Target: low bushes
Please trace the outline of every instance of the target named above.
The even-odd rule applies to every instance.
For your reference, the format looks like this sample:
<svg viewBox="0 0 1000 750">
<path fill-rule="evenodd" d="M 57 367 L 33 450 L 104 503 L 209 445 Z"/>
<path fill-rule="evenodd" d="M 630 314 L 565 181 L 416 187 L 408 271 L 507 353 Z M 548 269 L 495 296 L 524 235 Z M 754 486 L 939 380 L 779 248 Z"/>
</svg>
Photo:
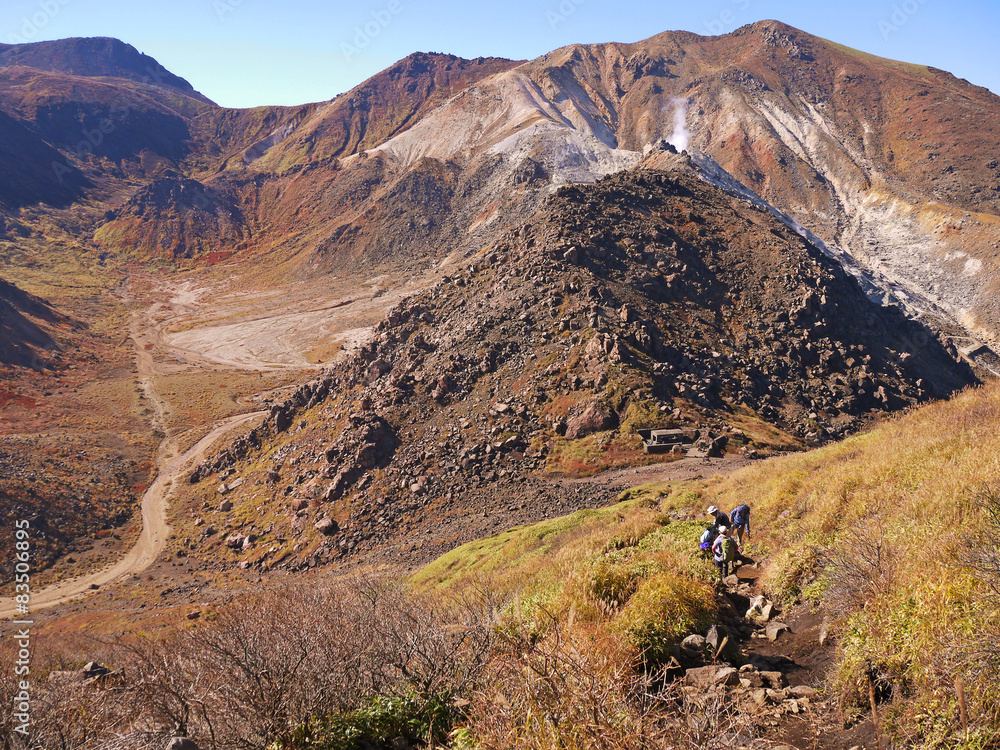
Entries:
<svg viewBox="0 0 1000 750">
<path fill-rule="evenodd" d="M 449 598 L 414 595 L 401 586 L 361 578 L 335 587 L 291 587 L 218 609 L 211 620 L 161 638 L 125 637 L 106 644 L 80 643 L 76 666 L 97 655 L 111 668 L 125 667 L 125 682 L 86 687 L 76 674 L 46 679 L 56 666 L 33 668 L 33 744 L 53 750 L 84 750 L 129 735 L 137 748 L 145 745 L 138 737 L 151 737 L 162 746 L 165 737 L 175 733 L 193 738 L 203 748 L 360 748 L 384 735 L 403 736 L 413 740 L 441 739 L 456 718 L 448 700 L 478 684 L 494 642 L 494 604 L 484 597 Z M 12 703 L 14 686 L 0 680 L 0 699 L 5 707 Z M 63 659 L 73 659 L 69 645 L 59 644 Z M 10 718 L 0 714 L 7 729 Z M 38 664 L 46 658 L 40 648 Z"/>
<path fill-rule="evenodd" d="M 662 572 L 642 580 L 614 621 L 617 629 L 626 635 L 629 642 L 636 647 L 647 669 L 655 669 L 669 661 L 675 647 L 689 634 L 705 632 L 712 623 L 717 613 L 714 591 L 707 583 L 696 583 L 673 572 Z"/>
</svg>

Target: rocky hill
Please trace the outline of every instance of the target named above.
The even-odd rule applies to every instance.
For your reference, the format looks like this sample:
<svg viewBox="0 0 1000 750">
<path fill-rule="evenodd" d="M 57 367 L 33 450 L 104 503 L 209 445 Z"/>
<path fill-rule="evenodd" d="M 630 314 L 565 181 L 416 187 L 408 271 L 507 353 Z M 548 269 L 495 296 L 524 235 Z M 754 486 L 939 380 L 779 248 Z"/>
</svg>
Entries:
<svg viewBox="0 0 1000 750">
<path fill-rule="evenodd" d="M 239 250 L 244 239 L 249 238 L 250 230 L 232 192 L 209 187 L 198 181 L 173 174 L 158 178 L 131 197 L 124 206 L 105 215 L 107 220 L 95 233 L 94 240 L 97 246 L 108 251 L 126 252 L 137 258 L 162 257 L 177 259 L 199 257 L 210 260 L 214 255 L 224 258 Z"/>
<path fill-rule="evenodd" d="M 197 469 L 193 477 L 205 487 L 189 507 L 184 553 L 215 555 L 256 568 L 314 564 L 361 551 L 400 549 L 415 533 L 431 553 L 488 529 L 541 517 L 606 497 L 580 498 L 557 478 L 646 461 L 637 430 L 658 427 L 683 429 L 693 443 L 687 454 L 752 453 L 824 441 L 855 429 L 866 417 L 949 394 L 976 379 L 924 326 L 869 300 L 851 275 L 767 212 L 701 181 L 689 160 L 679 156 L 672 172 L 639 170 L 604 178 L 594 185 L 564 187 L 530 222 L 502 236 L 466 269 L 392 311 L 360 353 L 273 407 L 267 422 Z M 223 493 L 221 509 L 204 515 L 209 506 Z"/>
<path fill-rule="evenodd" d="M 487 80 L 447 102 L 411 129 L 379 147 L 397 168 L 409 168 L 427 158 L 475 163 L 479 155 L 504 156 L 512 165 L 530 157 L 550 184 L 586 182 L 639 161 L 642 150 L 660 137 L 707 154 L 746 185 L 829 243 L 837 245 L 912 297 L 917 308 L 924 299 L 945 308 L 957 320 L 993 342 L 1000 327 L 993 278 L 997 237 L 994 147 L 998 139 L 995 114 L 1000 101 L 994 94 L 938 70 L 879 59 L 770 21 L 758 23 L 717 38 L 670 31 L 634 44 L 571 45 Z"/>
</svg>

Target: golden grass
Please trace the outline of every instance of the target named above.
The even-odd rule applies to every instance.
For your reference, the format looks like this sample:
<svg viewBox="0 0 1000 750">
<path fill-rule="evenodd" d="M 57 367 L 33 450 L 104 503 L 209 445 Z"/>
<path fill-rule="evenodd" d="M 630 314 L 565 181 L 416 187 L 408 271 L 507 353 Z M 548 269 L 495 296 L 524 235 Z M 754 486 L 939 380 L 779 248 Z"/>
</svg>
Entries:
<svg viewBox="0 0 1000 750">
<path fill-rule="evenodd" d="M 709 562 L 692 555 L 702 528 L 700 523 L 672 521 L 660 512 L 653 490 L 602 509 L 580 511 L 568 516 L 510 530 L 497 536 L 462 545 L 417 573 L 411 580 L 418 589 L 461 589 L 482 584 L 515 597 L 506 614 L 512 619 L 540 632 L 566 620 L 609 630 L 648 664 L 661 663 L 686 634 L 704 631 L 715 613 Z"/>
<path fill-rule="evenodd" d="M 875 672 L 894 697 L 887 711 L 887 731 L 909 746 L 955 746 L 955 677 L 977 687 L 971 708 L 974 726 L 968 747 L 986 746 L 1000 715 L 1000 691 L 991 677 L 1000 666 L 1000 648 L 988 646 L 1000 633 L 1000 608 L 981 577 L 959 562 L 973 540 L 991 532 L 977 498 L 983 486 L 997 483 L 1000 467 L 1000 383 L 991 384 L 893 418 L 863 434 L 820 449 L 761 462 L 731 475 L 693 482 L 649 485 L 626 492 L 617 505 L 517 529 L 455 549 L 412 577 L 418 587 L 460 588 L 481 577 L 505 589 L 520 591 L 518 611 L 544 608 L 546 617 L 603 623 L 647 653 L 662 652 L 686 631 L 695 631 L 705 623 L 708 565 L 695 555 L 698 522 L 668 522 L 663 513 L 672 509 L 701 510 L 708 502 L 727 510 L 745 502 L 753 507 L 751 555 L 767 561 L 763 583 L 769 593 L 790 602 L 803 598 L 824 600 L 840 618 L 841 652 L 831 685 L 839 691 L 846 714 L 865 712 L 868 674 Z M 878 584 L 861 581 L 860 596 L 851 610 L 839 608 L 827 563 L 832 560 L 869 562 Z M 868 561 L 859 542 L 867 534 L 881 554 L 878 560 Z M 652 627 L 664 618 L 680 624 L 675 632 Z M 995 544 L 1000 530 L 992 529 Z"/>
<path fill-rule="evenodd" d="M 821 39 L 827 45 L 843 53 L 853 57 L 858 58 L 868 63 L 874 63 L 879 64 L 912 74 L 925 76 L 929 75 L 929 68 L 925 65 L 904 62 L 881 57 L 849 47 L 845 45 L 836 43 L 829 40 Z"/>
</svg>

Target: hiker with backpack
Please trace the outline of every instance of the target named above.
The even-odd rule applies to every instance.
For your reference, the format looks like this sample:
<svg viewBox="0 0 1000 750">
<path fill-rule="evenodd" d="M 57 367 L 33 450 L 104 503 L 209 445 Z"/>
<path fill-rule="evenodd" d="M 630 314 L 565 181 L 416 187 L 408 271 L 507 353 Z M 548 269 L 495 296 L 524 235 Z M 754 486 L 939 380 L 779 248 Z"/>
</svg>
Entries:
<svg viewBox="0 0 1000 750">
<path fill-rule="evenodd" d="M 732 522 L 732 526 L 736 529 L 738 541 L 738 545 L 742 548 L 744 535 L 748 538 L 750 537 L 750 507 L 744 503 L 731 510 L 730 517 Z"/>
<path fill-rule="evenodd" d="M 730 569 L 730 565 L 734 562 L 736 555 L 736 542 L 731 538 L 729 528 L 723 525 L 719 530 L 719 534 L 712 545 L 713 560 L 719 571 L 719 579 L 720 583 L 729 575 Z"/>
</svg>

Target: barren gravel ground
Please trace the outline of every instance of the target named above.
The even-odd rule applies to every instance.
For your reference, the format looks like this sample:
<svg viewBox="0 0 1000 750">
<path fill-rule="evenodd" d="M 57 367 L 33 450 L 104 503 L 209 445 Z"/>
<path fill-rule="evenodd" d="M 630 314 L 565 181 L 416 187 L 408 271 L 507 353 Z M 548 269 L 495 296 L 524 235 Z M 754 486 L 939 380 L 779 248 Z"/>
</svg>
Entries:
<svg viewBox="0 0 1000 750">
<path fill-rule="evenodd" d="M 226 434 L 262 415 L 264 411 L 241 415 L 225 420 L 192 447 L 180 455 L 176 455 L 176 438 L 169 438 L 161 445 L 160 454 L 162 462 L 159 474 L 142 498 L 142 531 L 137 542 L 123 558 L 113 565 L 91 574 L 64 580 L 31 594 L 30 605 L 32 611 L 63 603 L 129 575 L 139 573 L 151 565 L 164 547 L 171 530 L 167 522 L 167 509 L 172 490 L 194 463 L 203 459 L 216 442 Z M 18 611 L 12 598 L 2 598 L 0 602 L 0 618 L 14 617 Z"/>
<path fill-rule="evenodd" d="M 725 456 L 717 458 L 684 458 L 674 462 L 654 464 L 606 471 L 591 477 L 562 480 L 565 485 L 596 485 L 624 489 L 643 484 L 655 482 L 696 480 L 719 474 L 727 474 L 749 465 L 752 461 L 746 458 Z"/>
<path fill-rule="evenodd" d="M 385 278 L 307 285 L 280 291 L 246 291 L 235 277 L 225 281 L 138 277 L 126 292 L 125 299 L 133 309 L 129 334 L 135 345 L 138 384 L 152 408 L 151 426 L 167 434 L 157 453 L 158 475 L 143 496 L 141 507 L 142 530 L 138 541 L 120 561 L 89 574 L 64 580 L 31 594 L 31 611 L 63 603 L 149 568 L 163 549 L 171 531 L 167 521 L 172 489 L 195 463 L 203 459 L 221 438 L 263 415 L 263 411 L 240 414 L 204 426 L 212 430 L 186 450 L 184 444 L 194 430 L 171 434 L 167 426 L 173 406 L 167 397 L 156 390 L 156 377 L 184 372 L 218 370 L 266 371 L 319 369 L 324 364 L 314 351 L 352 350 L 368 339 L 372 326 L 401 299 L 434 283 L 436 272 L 397 283 Z M 11 598 L 0 599 L 0 619 L 16 616 L 17 610 Z"/>
</svg>

